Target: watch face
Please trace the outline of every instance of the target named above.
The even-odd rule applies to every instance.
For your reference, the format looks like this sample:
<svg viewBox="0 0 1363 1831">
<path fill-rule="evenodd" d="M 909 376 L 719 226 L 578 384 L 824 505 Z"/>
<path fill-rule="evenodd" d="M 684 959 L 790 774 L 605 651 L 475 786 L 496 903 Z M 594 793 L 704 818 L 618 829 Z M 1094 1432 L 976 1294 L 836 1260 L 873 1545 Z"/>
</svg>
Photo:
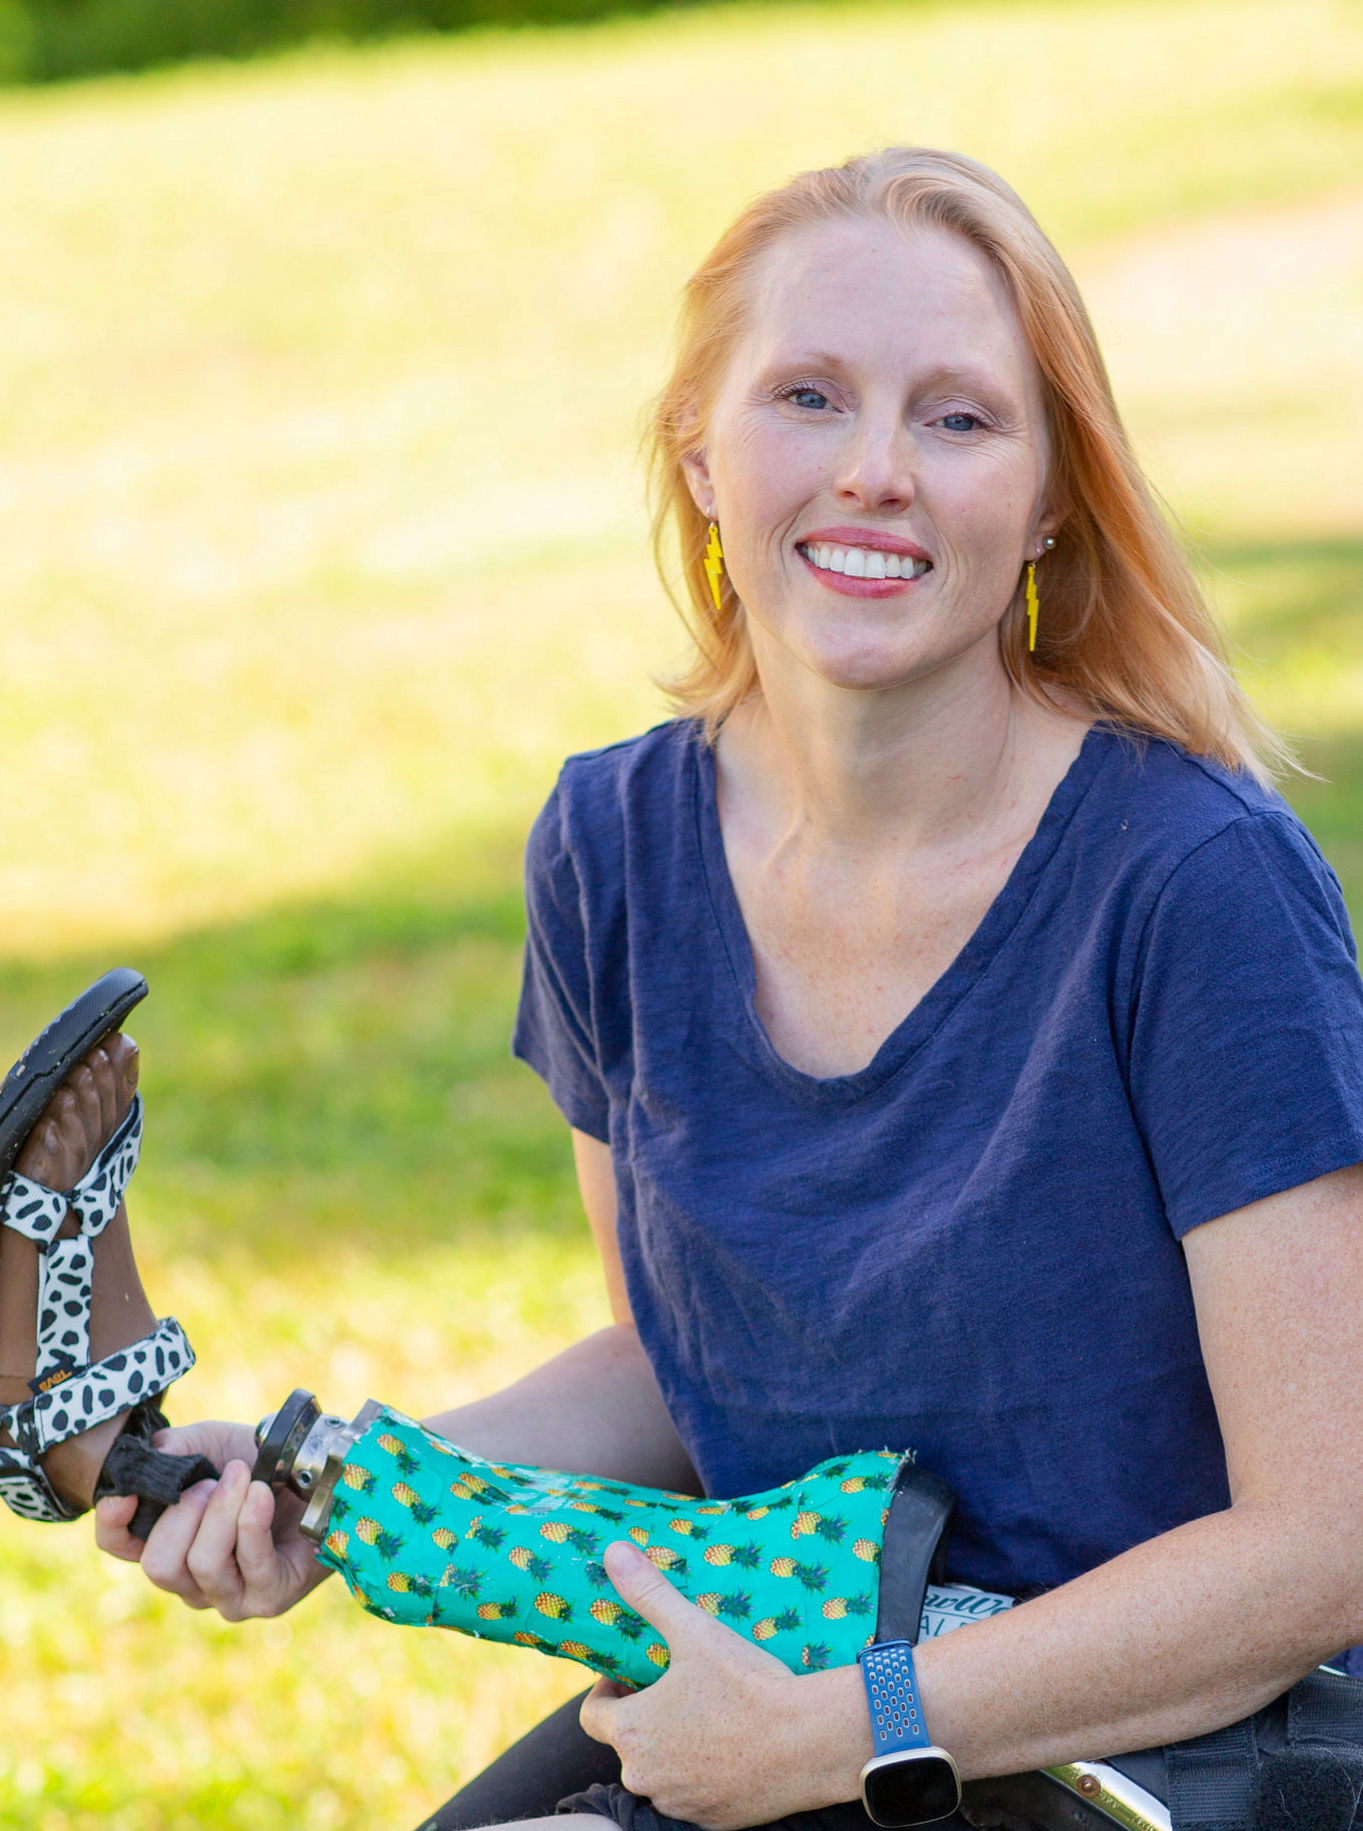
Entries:
<svg viewBox="0 0 1363 1831">
<path fill-rule="evenodd" d="M 949 1817 L 960 1805 L 961 1791 L 956 1765 L 944 1751 L 929 1749 L 884 1755 L 868 1763 L 862 1774 L 862 1798 L 868 1815 L 879 1825 L 890 1827 L 911 1826 Z"/>
</svg>

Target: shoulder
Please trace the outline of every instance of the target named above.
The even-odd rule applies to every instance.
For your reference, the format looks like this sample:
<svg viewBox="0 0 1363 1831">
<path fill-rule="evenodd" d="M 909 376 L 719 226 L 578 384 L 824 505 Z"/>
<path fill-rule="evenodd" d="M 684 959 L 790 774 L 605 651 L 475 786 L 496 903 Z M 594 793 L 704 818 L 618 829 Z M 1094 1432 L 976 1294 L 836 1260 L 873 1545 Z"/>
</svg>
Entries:
<svg viewBox="0 0 1363 1831">
<path fill-rule="evenodd" d="M 1163 833 L 1170 853 L 1202 843 L 1240 820 L 1265 817 L 1296 819 L 1280 794 L 1244 771 L 1233 771 L 1206 757 L 1195 755 L 1169 742 L 1110 725 L 1096 727 L 1089 737 L 1100 753 L 1096 780 L 1102 784 L 1101 799 L 1137 816 L 1144 834 Z"/>
<path fill-rule="evenodd" d="M 1126 890 L 1134 918 L 1123 957 L 1131 972 L 1117 1010 L 1132 1104 L 1175 1234 L 1358 1160 L 1363 1141 L 1363 994 L 1346 907 L 1337 879 L 1302 823 L 1278 793 L 1238 773 L 1153 742 L 1124 774 L 1117 801 L 1137 840 Z"/>
<path fill-rule="evenodd" d="M 1309 831 L 1277 790 L 1243 771 L 1235 771 L 1169 743 L 1114 728 L 1103 728 L 1093 735 L 1101 753 L 1086 818 L 1100 825 L 1156 896 L 1208 877 L 1229 890 L 1228 874 L 1258 876 L 1309 885 L 1343 913 L 1338 882 Z"/>
<path fill-rule="evenodd" d="M 610 810 L 624 813 L 641 800 L 657 794 L 674 792 L 690 767 L 695 748 L 703 741 L 696 720 L 676 719 L 664 722 L 635 737 L 569 757 L 562 766 L 555 792 L 566 811 L 599 815 Z"/>
<path fill-rule="evenodd" d="M 1353 933 L 1340 884 L 1310 833 L 1279 792 L 1252 777 L 1159 741 L 1105 732 L 1099 739 L 1103 754 L 1086 802 L 1087 842 L 1082 875 L 1101 886 L 1092 893 L 1113 912 L 1122 933 L 1121 953 L 1135 1005 L 1148 1017 L 1170 1009 L 1216 1028 L 1270 1000 L 1295 1002 L 1297 1015 L 1358 1007 L 1360 990 Z"/>
<path fill-rule="evenodd" d="M 577 883 L 611 881 L 622 876 L 627 852 L 643 839 L 664 838 L 676 830 L 678 819 L 694 791 L 697 748 L 705 741 L 695 720 L 669 720 L 638 736 L 605 747 L 571 756 L 564 762 L 553 791 L 533 825 L 527 850 L 527 878 L 571 874 Z"/>
</svg>

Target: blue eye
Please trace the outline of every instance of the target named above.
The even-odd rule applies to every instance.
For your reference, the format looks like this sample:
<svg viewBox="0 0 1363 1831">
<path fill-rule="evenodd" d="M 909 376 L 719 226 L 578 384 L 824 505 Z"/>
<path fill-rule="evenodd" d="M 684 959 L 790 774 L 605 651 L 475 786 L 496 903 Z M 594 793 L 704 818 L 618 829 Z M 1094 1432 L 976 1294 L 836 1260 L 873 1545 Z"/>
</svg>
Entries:
<svg viewBox="0 0 1363 1831">
<path fill-rule="evenodd" d="M 800 386 L 790 390 L 784 395 L 785 399 L 802 408 L 813 411 L 819 411 L 829 405 L 828 398 L 818 389 L 807 386 Z"/>
<path fill-rule="evenodd" d="M 981 423 L 977 415 L 963 412 L 957 412 L 944 415 L 941 424 L 948 430 L 954 432 L 969 432 L 977 429 Z"/>
</svg>

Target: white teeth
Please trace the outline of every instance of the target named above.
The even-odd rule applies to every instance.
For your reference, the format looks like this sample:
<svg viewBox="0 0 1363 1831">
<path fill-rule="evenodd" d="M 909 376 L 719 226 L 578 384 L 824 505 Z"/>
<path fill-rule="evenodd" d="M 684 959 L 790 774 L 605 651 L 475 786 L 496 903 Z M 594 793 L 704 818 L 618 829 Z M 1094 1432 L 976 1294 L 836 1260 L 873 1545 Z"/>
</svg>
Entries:
<svg viewBox="0 0 1363 1831">
<path fill-rule="evenodd" d="M 875 549 L 818 544 L 801 548 L 809 560 L 819 569 L 867 579 L 916 579 L 930 569 L 929 562 Z"/>
</svg>

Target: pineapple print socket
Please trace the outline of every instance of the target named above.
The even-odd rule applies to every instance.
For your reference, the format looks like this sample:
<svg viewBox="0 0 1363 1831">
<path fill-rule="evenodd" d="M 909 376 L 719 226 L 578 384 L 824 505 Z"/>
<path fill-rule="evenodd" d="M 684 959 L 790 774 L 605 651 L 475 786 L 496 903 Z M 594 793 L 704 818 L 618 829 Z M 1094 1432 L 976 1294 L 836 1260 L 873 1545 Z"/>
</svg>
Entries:
<svg viewBox="0 0 1363 1831">
<path fill-rule="evenodd" d="M 390 1409 L 382 1408 L 345 1457 L 318 1558 L 339 1572 L 363 1608 L 388 1621 L 445 1627 L 579 1661 L 594 1671 L 637 1687 L 653 1682 L 668 1665 L 668 1650 L 653 1629 L 618 1599 L 601 1557 L 612 1540 L 630 1537 L 686 1597 L 799 1672 L 850 1664 L 875 1635 L 881 1550 L 889 1500 L 906 1455 L 888 1450 L 837 1457 L 778 1489 L 729 1501 L 708 1500 L 480 1459 Z"/>
</svg>

